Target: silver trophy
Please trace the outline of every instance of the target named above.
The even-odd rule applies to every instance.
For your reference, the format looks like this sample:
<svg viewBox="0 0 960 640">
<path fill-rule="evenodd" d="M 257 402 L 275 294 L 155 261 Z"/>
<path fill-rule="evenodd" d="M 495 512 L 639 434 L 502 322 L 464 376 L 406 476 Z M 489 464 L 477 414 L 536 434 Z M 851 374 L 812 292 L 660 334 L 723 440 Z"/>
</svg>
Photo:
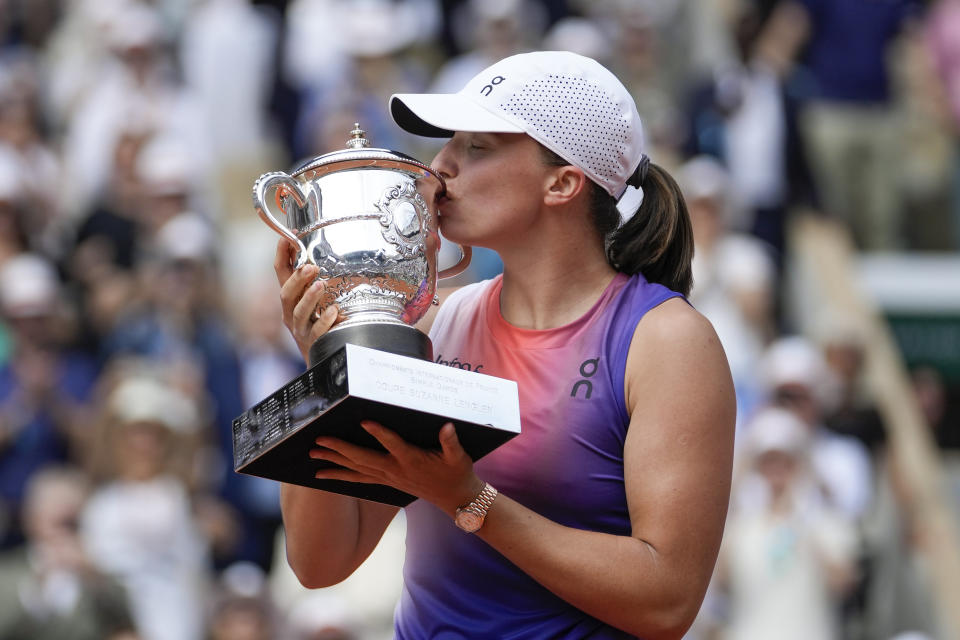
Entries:
<svg viewBox="0 0 960 640">
<path fill-rule="evenodd" d="M 313 158 L 291 173 L 273 172 L 260 176 L 252 192 L 256 212 L 269 226 L 297 247 L 297 266 L 313 262 L 328 287 L 318 310 L 335 303 L 341 311 L 337 323 L 309 349 L 309 369 L 233 420 L 234 469 L 239 472 L 402 506 L 414 498 L 391 487 L 315 479 L 315 468 L 333 463 L 309 461 L 306 455 L 318 435 L 332 435 L 373 449 L 381 446 L 358 425 L 362 419 L 373 419 L 397 431 L 405 440 L 424 448 L 438 448 L 438 430 L 445 421 L 454 421 L 463 448 L 476 460 L 519 433 L 519 407 L 517 383 L 435 363 L 429 338 L 413 326 L 435 302 L 437 279 L 456 275 L 468 267 L 471 251 L 463 246 L 458 264 L 438 272 L 439 233 L 436 201 L 446 191 L 443 179 L 427 166 L 406 155 L 384 149 L 371 148 L 357 124 L 345 149 Z"/>
<path fill-rule="evenodd" d="M 467 268 L 471 254 L 469 247 L 461 247 L 461 259 L 453 266 L 438 272 L 439 237 L 436 199 L 446 191 L 443 179 L 426 165 L 402 153 L 370 147 L 357 123 L 345 149 L 313 158 L 289 175 L 281 171 L 264 174 L 256 181 L 253 192 L 254 207 L 263 221 L 297 247 L 297 266 L 314 263 L 328 288 L 318 310 L 336 302 L 341 314 L 332 329 L 309 349 L 311 366 L 331 355 L 346 342 L 421 358 L 433 359 L 429 338 L 412 326 L 421 319 L 434 301 L 438 279 L 455 276 Z"/>
</svg>

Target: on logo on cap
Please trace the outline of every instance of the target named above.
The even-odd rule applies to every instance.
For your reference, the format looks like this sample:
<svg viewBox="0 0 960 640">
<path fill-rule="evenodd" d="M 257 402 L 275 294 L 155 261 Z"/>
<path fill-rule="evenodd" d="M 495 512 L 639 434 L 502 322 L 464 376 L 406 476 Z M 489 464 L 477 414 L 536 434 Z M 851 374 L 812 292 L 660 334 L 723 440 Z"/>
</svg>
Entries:
<svg viewBox="0 0 960 640">
<path fill-rule="evenodd" d="M 480 92 L 485 96 L 489 96 L 493 90 L 494 86 L 500 84 L 506 80 L 503 76 L 497 75 L 491 80 L 489 84 L 485 85 Z"/>
</svg>

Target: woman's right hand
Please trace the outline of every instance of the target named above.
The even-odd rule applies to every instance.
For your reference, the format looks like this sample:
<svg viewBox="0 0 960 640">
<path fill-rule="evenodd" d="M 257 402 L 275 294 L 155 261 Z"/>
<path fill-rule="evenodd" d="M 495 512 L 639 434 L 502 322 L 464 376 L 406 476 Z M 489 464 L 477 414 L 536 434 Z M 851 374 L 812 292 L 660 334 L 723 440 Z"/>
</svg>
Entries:
<svg viewBox="0 0 960 640">
<path fill-rule="evenodd" d="M 317 279 L 318 267 L 308 263 L 298 269 L 294 268 L 297 250 L 288 240 L 281 238 L 276 248 L 274 267 L 281 289 L 280 293 L 283 321 L 298 345 L 305 362 L 309 362 L 309 350 L 313 343 L 330 329 L 336 321 L 339 311 L 336 305 L 329 305 L 318 316 L 316 310 L 325 290 L 325 282 Z"/>
<path fill-rule="evenodd" d="M 315 588 L 330 586 L 344 580 L 358 568 L 374 549 L 397 511 L 397 507 L 294 484 L 281 483 L 280 501 L 284 524 L 287 561 L 304 587 Z M 297 251 L 286 239 L 281 238 L 276 249 L 274 267 L 280 286 L 283 321 L 296 341 L 305 361 L 309 364 L 309 350 L 313 343 L 330 329 L 336 321 L 339 311 L 335 304 L 327 307 L 318 319 L 315 312 L 325 290 L 325 282 L 317 279 L 318 268 L 310 263 L 295 270 Z M 303 453 L 303 464 L 310 464 L 306 448 Z"/>
</svg>

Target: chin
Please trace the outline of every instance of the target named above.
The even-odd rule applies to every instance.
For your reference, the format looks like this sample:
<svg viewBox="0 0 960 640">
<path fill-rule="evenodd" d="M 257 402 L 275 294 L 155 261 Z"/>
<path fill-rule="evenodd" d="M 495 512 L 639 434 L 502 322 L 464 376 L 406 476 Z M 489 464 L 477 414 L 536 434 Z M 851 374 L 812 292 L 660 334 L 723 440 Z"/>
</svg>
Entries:
<svg viewBox="0 0 960 640">
<path fill-rule="evenodd" d="M 443 218 L 440 219 L 439 230 L 445 241 L 452 242 L 459 244 L 468 243 L 463 237 L 462 229 L 458 229 L 456 222 L 450 222 Z"/>
</svg>

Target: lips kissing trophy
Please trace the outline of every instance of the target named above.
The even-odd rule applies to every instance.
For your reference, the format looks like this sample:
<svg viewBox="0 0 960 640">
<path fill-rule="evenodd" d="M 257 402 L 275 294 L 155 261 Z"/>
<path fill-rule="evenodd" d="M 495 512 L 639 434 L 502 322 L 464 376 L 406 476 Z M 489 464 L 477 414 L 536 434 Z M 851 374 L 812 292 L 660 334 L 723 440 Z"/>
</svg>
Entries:
<svg viewBox="0 0 960 640">
<path fill-rule="evenodd" d="M 461 260 L 455 265 L 438 273 L 439 237 L 437 199 L 445 193 L 445 180 L 426 165 L 402 153 L 371 147 L 357 124 L 345 149 L 315 157 L 291 173 L 267 172 L 256 181 L 253 191 L 254 206 L 262 221 L 297 247 L 297 268 L 309 262 L 317 266 L 327 288 L 318 310 L 335 303 L 340 311 L 338 322 L 309 349 L 309 369 L 233 420 L 234 467 L 235 471 L 401 506 L 413 501 L 413 496 L 385 486 L 315 479 L 315 470 L 331 463 L 307 458 L 316 436 L 329 435 L 378 450 L 383 447 L 358 424 L 363 419 L 375 420 L 392 429 L 409 442 L 424 448 L 439 448 L 438 428 L 452 420 L 465 451 L 477 460 L 520 432 L 517 383 L 435 363 L 430 338 L 414 326 L 435 302 L 438 279 L 460 274 L 470 262 L 470 247 L 461 247 Z"/>
</svg>

